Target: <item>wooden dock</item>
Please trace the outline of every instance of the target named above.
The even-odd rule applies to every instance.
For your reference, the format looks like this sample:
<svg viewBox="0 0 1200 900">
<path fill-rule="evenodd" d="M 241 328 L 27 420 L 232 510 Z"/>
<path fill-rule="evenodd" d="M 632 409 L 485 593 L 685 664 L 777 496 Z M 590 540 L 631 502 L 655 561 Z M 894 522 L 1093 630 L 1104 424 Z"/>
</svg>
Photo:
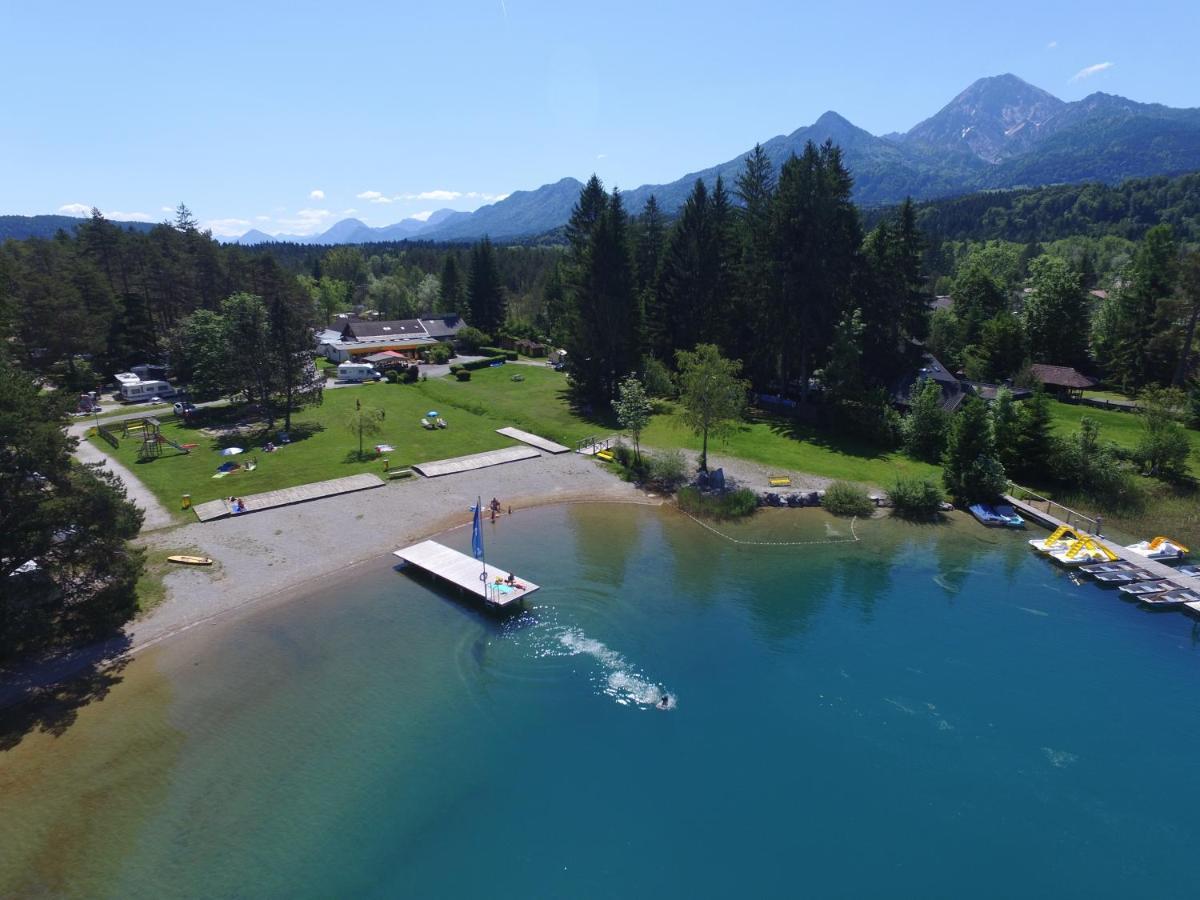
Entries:
<svg viewBox="0 0 1200 900">
<path fill-rule="evenodd" d="M 518 588 L 504 584 L 510 576 L 509 572 L 490 565 L 484 566 L 479 560 L 431 540 L 394 551 L 394 555 L 408 564 L 420 569 L 481 599 L 490 606 L 504 608 L 518 603 L 525 597 L 538 590 L 539 586 L 525 579 L 515 578 Z"/>
<path fill-rule="evenodd" d="M 1135 564 L 1151 574 L 1154 580 L 1163 579 L 1170 580 L 1175 587 L 1200 590 L 1200 580 L 1184 576 L 1174 569 L 1161 562 L 1149 559 L 1131 551 L 1125 547 L 1096 535 L 1090 535 L 1097 544 L 1103 545 L 1123 561 Z M 1011 505 L 1024 517 L 1052 529 L 1065 526 L 1074 529 L 1078 526 L 1070 525 L 1047 512 L 1009 495 L 1004 495 L 1005 501 Z M 1200 605 L 1188 603 L 1187 607 L 1199 607 L 1190 611 L 1200 614 Z M 1080 533 L 1085 533 L 1083 529 L 1078 529 Z"/>
<path fill-rule="evenodd" d="M 570 448 L 528 432 L 510 426 L 495 430 L 500 434 L 522 442 L 552 454 L 557 454 L 570 452 Z"/>
<path fill-rule="evenodd" d="M 385 482 L 372 474 L 365 473 L 337 479 L 306 484 L 294 487 L 254 494 L 243 495 L 235 494 L 245 503 L 245 509 L 240 515 L 383 486 Z M 194 505 L 193 510 L 202 523 L 234 516 L 231 504 L 225 498 Z M 230 487 L 235 487 L 231 482 L 225 482 Z"/>
<path fill-rule="evenodd" d="M 410 467 L 423 476 L 431 478 L 474 470 L 522 460 L 540 457 L 541 453 L 530 447 L 510 447 L 504 449 L 417 464 Z"/>
</svg>

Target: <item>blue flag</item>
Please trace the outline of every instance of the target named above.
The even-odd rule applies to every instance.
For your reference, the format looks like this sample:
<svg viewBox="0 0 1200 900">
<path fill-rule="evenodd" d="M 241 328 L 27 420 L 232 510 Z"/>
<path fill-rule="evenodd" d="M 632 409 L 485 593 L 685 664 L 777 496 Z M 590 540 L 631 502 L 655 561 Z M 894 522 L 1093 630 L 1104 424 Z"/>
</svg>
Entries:
<svg viewBox="0 0 1200 900">
<path fill-rule="evenodd" d="M 475 559 L 483 559 L 483 543 L 481 521 L 481 503 L 478 501 L 474 508 L 472 535 L 472 548 Z"/>
</svg>

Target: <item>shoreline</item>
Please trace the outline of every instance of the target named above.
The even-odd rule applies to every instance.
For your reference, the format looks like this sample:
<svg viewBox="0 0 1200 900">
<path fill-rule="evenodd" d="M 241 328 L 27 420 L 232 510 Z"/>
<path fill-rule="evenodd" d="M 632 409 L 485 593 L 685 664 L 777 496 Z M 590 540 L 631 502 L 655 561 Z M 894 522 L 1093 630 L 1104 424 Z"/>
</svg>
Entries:
<svg viewBox="0 0 1200 900">
<path fill-rule="evenodd" d="M 387 484 L 378 489 L 206 523 L 190 522 L 144 531 L 135 542 L 146 549 L 197 552 L 215 559 L 213 568 L 178 568 L 164 574 L 166 599 L 147 614 L 128 623 L 109 639 L 55 653 L 35 661 L 26 661 L 4 670 L 0 686 L 0 710 L 21 707 L 80 677 L 121 667 L 143 651 L 201 627 L 228 624 L 258 611 L 293 602 L 353 576 L 358 568 L 388 559 L 394 549 L 471 524 L 465 510 L 477 497 L 498 496 L 514 515 L 552 505 L 579 503 L 615 503 L 661 506 L 667 499 L 624 481 L 590 457 L 564 453 L 449 476 Z M 766 481 L 766 467 L 713 454 L 711 460 L 745 482 Z M 825 479 L 801 475 L 797 480 L 806 487 L 821 487 Z"/>
<path fill-rule="evenodd" d="M 0 671 L 0 710 L 13 710 L 50 699 L 66 685 L 122 667 L 143 651 L 203 626 L 225 625 L 264 609 L 293 602 L 353 575 L 356 569 L 388 559 L 394 549 L 470 524 L 465 512 L 478 496 L 497 496 L 515 514 L 557 504 L 614 502 L 641 505 L 661 505 L 663 501 L 622 480 L 587 456 L 548 456 L 440 478 L 386 484 L 380 488 L 208 523 L 193 522 L 141 533 L 136 544 L 158 550 L 188 547 L 214 559 L 218 564 L 208 569 L 181 567 L 165 574 L 166 599 L 143 617 L 132 620 L 110 638 L 17 663 Z"/>
</svg>

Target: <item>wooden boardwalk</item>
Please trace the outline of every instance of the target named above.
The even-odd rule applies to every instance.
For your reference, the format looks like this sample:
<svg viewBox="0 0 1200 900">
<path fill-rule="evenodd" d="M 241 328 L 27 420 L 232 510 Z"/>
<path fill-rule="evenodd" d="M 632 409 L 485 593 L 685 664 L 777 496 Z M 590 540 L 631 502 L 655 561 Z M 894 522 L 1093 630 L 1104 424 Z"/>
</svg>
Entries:
<svg viewBox="0 0 1200 900">
<path fill-rule="evenodd" d="M 570 448 L 528 432 L 510 426 L 495 430 L 500 434 L 522 442 L 552 454 L 557 454 L 570 452 Z"/>
<path fill-rule="evenodd" d="M 240 496 L 245 505 L 245 514 L 383 486 L 385 482 L 374 475 L 365 473 L 337 479 L 311 483 L 273 491 Z M 195 505 L 193 509 L 199 520 L 205 522 L 231 517 L 235 514 L 226 498 Z"/>
<path fill-rule="evenodd" d="M 502 584 L 511 576 L 509 572 L 490 565 L 485 566 L 474 558 L 431 540 L 427 540 L 400 550 L 394 551 L 394 555 L 406 563 L 431 574 L 481 599 L 489 605 L 502 608 L 518 603 L 525 597 L 539 589 L 538 585 L 521 578 L 514 578 L 519 587 Z"/>
<path fill-rule="evenodd" d="M 1091 535 L 1094 540 L 1108 549 L 1122 560 L 1134 564 L 1151 574 L 1154 580 L 1164 579 L 1171 581 L 1175 588 L 1188 588 L 1200 591 L 1200 580 L 1182 575 L 1175 569 L 1159 561 L 1151 560 L 1120 545 L 1096 535 Z M 1064 526 L 1074 528 L 1051 514 L 1009 495 L 1004 495 L 1005 501 L 1010 504 L 1024 517 L 1053 529 Z M 1188 611 L 1200 616 L 1200 603 L 1186 603 Z"/>
<path fill-rule="evenodd" d="M 447 459 L 415 464 L 411 468 L 422 475 L 430 478 L 459 473 L 542 456 L 538 451 L 529 447 L 512 447 L 498 450 Z"/>
</svg>

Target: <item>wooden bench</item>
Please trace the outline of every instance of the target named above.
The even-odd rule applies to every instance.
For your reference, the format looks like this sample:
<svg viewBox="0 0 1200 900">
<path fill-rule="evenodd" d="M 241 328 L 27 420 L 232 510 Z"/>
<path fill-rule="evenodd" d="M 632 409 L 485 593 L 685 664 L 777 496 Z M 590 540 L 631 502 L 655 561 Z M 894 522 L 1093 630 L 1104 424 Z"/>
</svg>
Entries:
<svg viewBox="0 0 1200 900">
<path fill-rule="evenodd" d="M 769 485 L 772 487 L 790 487 L 792 484 L 792 480 L 790 476 L 784 475 L 773 475 L 769 477 Z"/>
</svg>

